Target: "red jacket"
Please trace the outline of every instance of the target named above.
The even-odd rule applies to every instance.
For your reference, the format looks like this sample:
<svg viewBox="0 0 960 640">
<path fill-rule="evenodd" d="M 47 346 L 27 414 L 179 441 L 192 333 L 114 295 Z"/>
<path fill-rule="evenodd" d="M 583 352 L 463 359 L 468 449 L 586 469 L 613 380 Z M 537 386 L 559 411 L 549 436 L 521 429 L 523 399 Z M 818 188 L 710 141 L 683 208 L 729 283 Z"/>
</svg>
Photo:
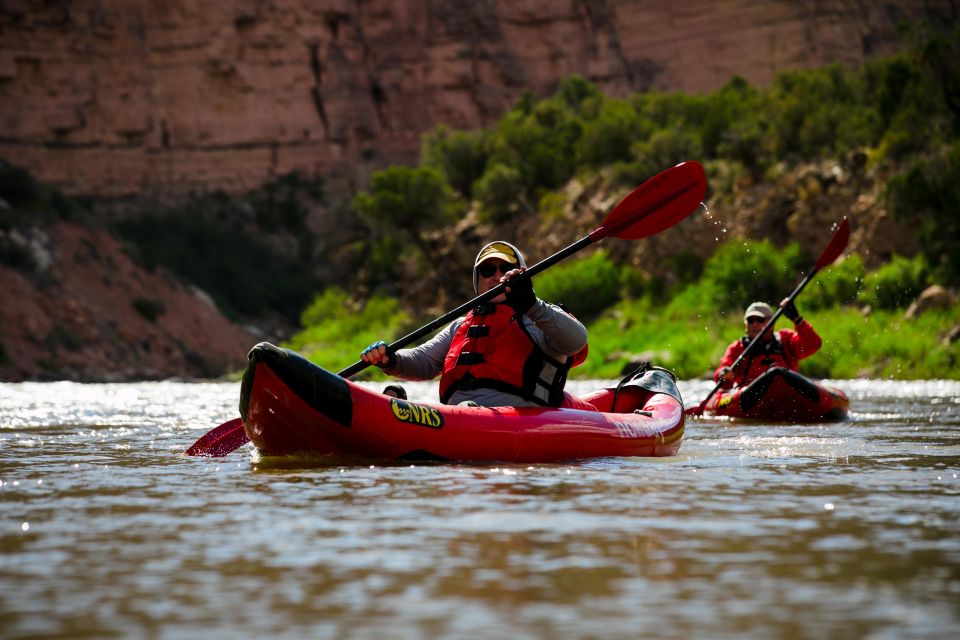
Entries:
<svg viewBox="0 0 960 640">
<path fill-rule="evenodd" d="M 801 320 L 794 330 L 784 329 L 773 331 L 773 339 L 757 344 L 735 370 L 734 386 L 746 386 L 770 368 L 780 366 L 797 372 L 799 360 L 811 356 L 819 350 L 822 344 L 821 338 L 806 320 Z M 750 340 L 744 337 L 729 345 L 714 375 L 714 380 L 719 382 L 721 370 L 725 367 L 730 367 L 744 351 Z M 730 383 L 725 383 L 723 387 L 731 387 Z"/>
</svg>

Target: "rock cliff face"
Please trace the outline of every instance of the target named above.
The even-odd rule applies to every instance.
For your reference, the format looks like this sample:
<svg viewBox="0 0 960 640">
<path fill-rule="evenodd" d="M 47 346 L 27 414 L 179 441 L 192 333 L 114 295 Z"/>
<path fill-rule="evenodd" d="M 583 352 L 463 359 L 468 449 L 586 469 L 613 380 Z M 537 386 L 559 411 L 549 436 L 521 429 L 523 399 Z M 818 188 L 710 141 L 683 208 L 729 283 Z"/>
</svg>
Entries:
<svg viewBox="0 0 960 640">
<path fill-rule="evenodd" d="M 168 378 L 174 376 L 197 378 L 213 377 L 244 367 L 246 352 L 259 340 L 249 331 L 229 322 L 206 295 L 160 273 L 145 272 L 127 256 L 118 242 L 107 233 L 71 222 L 61 222 L 43 231 L 36 229 L 28 240 L 38 261 L 37 269 L 30 274 L 0 266 L 0 288 L 4 301 L 0 316 L 0 380 L 43 380 L 114 381 Z"/>
<path fill-rule="evenodd" d="M 901 20 L 958 19 L 958 0 L 906 0 L 882 2 L 855 0 L 683 0 L 667 3 L 644 0 L 363 0 L 226 0 L 200 3 L 187 0 L 5 0 L 0 6 L 0 155 L 68 192 L 105 196 L 144 195 L 218 188 L 240 191 L 292 170 L 357 179 L 390 162 L 415 161 L 421 133 L 442 122 L 461 129 L 492 124 L 527 88 L 542 97 L 567 76 L 578 72 L 612 96 L 651 88 L 695 92 L 717 89 L 736 73 L 755 83 L 766 83 L 779 70 L 838 62 L 852 64 L 897 48 L 896 24 Z"/>
</svg>

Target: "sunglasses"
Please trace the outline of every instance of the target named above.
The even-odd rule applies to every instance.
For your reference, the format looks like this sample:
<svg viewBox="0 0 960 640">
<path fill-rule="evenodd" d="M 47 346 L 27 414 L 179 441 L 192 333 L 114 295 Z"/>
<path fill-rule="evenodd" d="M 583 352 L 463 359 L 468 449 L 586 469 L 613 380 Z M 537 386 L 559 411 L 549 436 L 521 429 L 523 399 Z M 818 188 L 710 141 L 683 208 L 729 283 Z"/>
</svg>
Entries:
<svg viewBox="0 0 960 640">
<path fill-rule="evenodd" d="M 490 278 L 499 271 L 501 274 L 505 274 L 516 267 L 507 263 L 497 263 L 488 262 L 480 265 L 477 269 L 478 275 L 483 278 Z"/>
<path fill-rule="evenodd" d="M 762 324 L 766 322 L 766 319 L 762 317 L 750 317 L 746 319 L 747 324 Z"/>
</svg>

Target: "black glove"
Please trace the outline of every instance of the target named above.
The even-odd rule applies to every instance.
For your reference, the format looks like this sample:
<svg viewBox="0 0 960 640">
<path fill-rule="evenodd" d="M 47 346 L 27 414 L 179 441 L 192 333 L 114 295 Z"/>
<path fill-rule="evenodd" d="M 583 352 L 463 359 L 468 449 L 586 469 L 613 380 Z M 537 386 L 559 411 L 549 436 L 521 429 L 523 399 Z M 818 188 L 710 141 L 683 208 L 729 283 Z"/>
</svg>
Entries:
<svg viewBox="0 0 960 640">
<path fill-rule="evenodd" d="M 523 315 L 534 305 L 537 299 L 532 285 L 532 281 L 530 277 L 520 275 L 510 279 L 505 283 L 510 290 L 505 294 L 507 304 L 517 313 Z"/>
<path fill-rule="evenodd" d="M 797 324 L 803 319 L 799 312 L 793 301 L 792 300 L 783 306 L 783 314 L 795 324 Z"/>
</svg>

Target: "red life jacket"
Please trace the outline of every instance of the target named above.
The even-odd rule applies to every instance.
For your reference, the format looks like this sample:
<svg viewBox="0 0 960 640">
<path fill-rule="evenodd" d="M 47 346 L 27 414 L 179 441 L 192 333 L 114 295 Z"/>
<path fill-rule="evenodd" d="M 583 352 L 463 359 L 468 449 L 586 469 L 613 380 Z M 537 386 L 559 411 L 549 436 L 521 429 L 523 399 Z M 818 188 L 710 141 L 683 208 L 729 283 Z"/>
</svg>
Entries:
<svg viewBox="0 0 960 640">
<path fill-rule="evenodd" d="M 757 345 L 744 362 L 738 368 L 744 373 L 740 377 L 740 386 L 745 386 L 769 369 L 775 367 L 783 367 L 794 371 L 798 371 L 798 362 L 788 350 L 784 348 L 782 336 L 779 331 L 773 334 L 773 338 Z M 744 337 L 740 341 L 744 349 L 750 343 L 750 338 Z"/>
<path fill-rule="evenodd" d="M 540 405 L 559 406 L 563 400 L 563 390 L 569 369 L 586 358 L 587 347 L 561 362 L 547 355 L 535 342 L 528 332 L 522 319 L 507 304 L 483 305 L 469 312 L 454 334 L 450 347 L 446 355 L 439 385 L 441 402 L 446 403 L 456 391 L 484 388 L 489 388 L 516 395 Z"/>
</svg>

